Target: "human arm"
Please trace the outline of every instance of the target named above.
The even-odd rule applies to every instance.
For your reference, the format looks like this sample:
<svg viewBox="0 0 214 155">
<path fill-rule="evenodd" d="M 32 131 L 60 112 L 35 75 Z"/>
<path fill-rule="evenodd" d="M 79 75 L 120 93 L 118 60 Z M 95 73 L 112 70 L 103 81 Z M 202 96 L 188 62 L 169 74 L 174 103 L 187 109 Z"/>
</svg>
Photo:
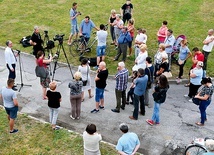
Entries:
<svg viewBox="0 0 214 155">
<path fill-rule="evenodd" d="M 7 64 L 12 72 L 14 71 L 14 68 L 12 66 L 12 62 L 15 61 L 11 59 L 14 57 L 12 52 L 10 48 L 6 48 L 5 53 L 5 60 Z"/>
<path fill-rule="evenodd" d="M 192 57 L 192 52 L 189 51 L 187 56 L 185 60 L 186 60 L 190 57 Z"/>
<path fill-rule="evenodd" d="M 49 55 L 49 59 L 43 59 L 43 63 L 47 64 L 51 62 L 53 58 L 51 54 Z"/>
<path fill-rule="evenodd" d="M 100 80 L 99 75 L 100 70 L 98 70 L 96 76 L 95 77 L 95 81 L 96 81 Z"/>
<path fill-rule="evenodd" d="M 18 106 L 18 102 L 17 98 L 14 98 L 13 101 L 14 105 L 17 106 Z"/>
<path fill-rule="evenodd" d="M 205 94 L 204 96 L 199 96 L 199 93 L 194 97 L 199 99 L 202 100 L 207 100 L 208 99 L 210 95 Z"/>
<path fill-rule="evenodd" d="M 214 35 L 212 38 L 211 36 L 208 40 L 207 37 L 203 42 L 204 45 L 207 45 L 213 41 L 214 41 Z"/>
<path fill-rule="evenodd" d="M 131 155 L 135 155 L 140 146 L 140 144 L 136 145 L 136 146 L 134 150 Z"/>
</svg>

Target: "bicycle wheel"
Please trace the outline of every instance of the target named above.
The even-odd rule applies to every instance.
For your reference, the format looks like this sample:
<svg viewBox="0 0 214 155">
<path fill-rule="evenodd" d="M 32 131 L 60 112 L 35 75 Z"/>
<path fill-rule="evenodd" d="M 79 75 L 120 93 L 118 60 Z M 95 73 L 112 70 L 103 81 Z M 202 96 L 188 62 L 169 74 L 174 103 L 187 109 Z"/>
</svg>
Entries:
<svg viewBox="0 0 214 155">
<path fill-rule="evenodd" d="M 204 155 L 202 154 L 207 152 L 207 150 L 205 148 L 199 145 L 194 145 L 196 144 L 192 145 L 191 145 L 187 147 L 185 151 L 185 155 Z"/>
<path fill-rule="evenodd" d="M 71 55 L 72 56 L 76 56 L 77 54 L 78 52 L 79 54 L 79 48 L 81 44 L 81 41 L 79 40 L 74 40 L 70 46 L 69 47 L 69 51 Z"/>
</svg>

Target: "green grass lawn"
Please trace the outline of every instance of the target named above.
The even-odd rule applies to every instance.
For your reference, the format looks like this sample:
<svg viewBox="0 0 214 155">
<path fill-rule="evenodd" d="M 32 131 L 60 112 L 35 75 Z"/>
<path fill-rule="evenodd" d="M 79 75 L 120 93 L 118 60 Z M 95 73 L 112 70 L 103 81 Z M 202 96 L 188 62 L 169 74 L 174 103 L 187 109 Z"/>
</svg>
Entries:
<svg viewBox="0 0 214 155">
<path fill-rule="evenodd" d="M 31 119 L 24 114 L 19 115 L 15 123 L 15 128 L 19 128 L 19 132 L 14 134 L 9 134 L 9 129 L 8 122 L 5 110 L 1 108 L 0 109 L 0 154 L 9 155 L 55 155 L 53 154 L 62 155 L 83 155 L 83 141 L 81 136 L 75 133 L 71 133 L 64 129 L 62 129 L 55 131 L 51 129 L 50 124 L 45 124 Z M 117 153 L 114 147 L 101 142 L 100 147 L 102 155 L 116 155 Z"/>
<path fill-rule="evenodd" d="M 164 19 L 168 21 L 168 27 L 174 31 L 174 35 L 177 36 L 181 34 L 185 34 L 189 42 L 189 48 L 197 47 L 202 48 L 202 42 L 207 35 L 208 29 L 213 28 L 214 22 L 213 18 L 214 14 L 214 8 L 213 10 L 214 0 L 153 0 L 155 1 L 148 0 L 133 0 L 134 10 L 135 27 L 137 28 L 141 27 L 147 30 L 148 39 L 148 43 L 147 43 L 149 55 L 153 57 L 157 50 L 157 46 L 156 33 Z M 40 26 L 42 34 L 45 29 L 49 31 L 50 38 L 54 37 L 56 34 L 63 33 L 65 34 L 65 39 L 68 38 L 70 30 L 69 11 L 73 2 L 66 0 L 42 0 L 38 1 L 34 0 L 21 0 L 17 1 L 13 0 L 0 0 L 1 15 L 0 22 L 1 30 L 0 45 L 5 46 L 5 41 L 10 38 L 14 43 L 14 49 L 20 49 L 25 52 L 29 53 L 32 51 L 32 47 L 24 48 L 19 44 L 19 40 L 24 36 L 31 35 L 34 27 L 36 25 Z M 100 0 L 93 1 L 83 0 L 78 0 L 78 9 L 83 14 L 77 18 L 79 22 L 88 14 L 98 27 L 102 23 L 107 23 L 111 8 L 119 12 L 119 9 L 126 0 L 110 0 L 106 1 Z M 115 74 L 117 63 L 112 61 L 116 53 L 116 52 L 112 46 L 110 49 L 110 55 L 106 57 L 107 66 L 109 69 L 111 74 Z M 79 65 L 78 57 L 73 57 L 69 55 L 67 41 L 64 41 L 64 46 L 70 62 L 73 65 Z M 208 62 L 208 75 L 213 76 L 214 74 L 213 66 L 214 62 L 212 61 L 214 55 L 210 54 Z M 125 62 L 129 69 L 134 65 L 134 58 L 130 58 Z M 186 76 L 192 62 L 189 60 L 186 65 L 185 71 Z M 178 66 L 173 65 L 172 70 L 175 77 L 178 71 Z M 86 56 L 95 57 L 95 46 L 91 53 L 87 53 Z M 63 55 L 61 52 L 60 61 L 66 61 Z M 110 34 L 109 33 L 108 40 L 110 44 Z M 56 48 L 52 51 L 55 52 Z"/>
</svg>

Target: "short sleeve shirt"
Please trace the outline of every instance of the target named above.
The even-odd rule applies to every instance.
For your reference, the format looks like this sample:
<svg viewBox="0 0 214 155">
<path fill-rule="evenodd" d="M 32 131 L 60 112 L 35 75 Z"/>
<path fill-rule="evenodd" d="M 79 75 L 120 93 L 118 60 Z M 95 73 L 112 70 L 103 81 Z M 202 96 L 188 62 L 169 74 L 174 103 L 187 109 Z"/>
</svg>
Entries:
<svg viewBox="0 0 214 155">
<path fill-rule="evenodd" d="M 211 100 L 212 95 L 214 90 L 214 86 L 212 85 L 211 87 L 205 86 L 203 87 L 199 95 L 200 96 L 208 95 L 209 96 L 208 100 Z"/>
<path fill-rule="evenodd" d="M 187 56 L 190 51 L 188 47 L 187 46 L 183 47 L 181 45 L 179 52 L 179 59 L 184 60 L 185 60 Z"/>
<path fill-rule="evenodd" d="M 14 107 L 14 104 L 13 99 L 16 99 L 17 97 L 15 91 L 13 91 L 13 90 L 6 87 L 2 87 L 1 91 L 0 89 L 0 94 L 2 95 L 4 107 L 10 108 Z"/>
<path fill-rule="evenodd" d="M 89 20 L 88 24 L 87 22 L 86 24 L 85 20 L 82 20 L 81 25 L 80 23 L 80 28 L 82 28 L 82 34 L 86 36 L 86 38 L 90 38 L 92 28 L 94 28 L 95 27 L 95 23 L 94 25 L 93 21 Z"/>
<path fill-rule="evenodd" d="M 131 4 L 126 5 L 128 4 L 124 4 L 121 8 L 123 11 L 124 16 L 126 14 L 131 14 L 131 10 L 133 9 L 133 5 L 130 3 Z"/>
<path fill-rule="evenodd" d="M 61 98 L 61 94 L 58 92 L 53 91 L 49 90 L 47 92 L 48 102 L 48 106 L 51 108 L 59 108 L 60 106 L 60 102 L 59 101 Z"/>
<path fill-rule="evenodd" d="M 203 53 L 197 53 L 194 55 L 194 59 L 200 61 L 204 62 L 202 61 L 204 61 L 204 57 Z M 192 68 L 195 68 L 197 64 L 193 64 Z"/>
<path fill-rule="evenodd" d="M 106 42 L 107 36 L 108 35 L 107 32 L 108 31 L 100 30 L 98 31 L 97 32 L 98 46 L 106 46 Z"/>
</svg>

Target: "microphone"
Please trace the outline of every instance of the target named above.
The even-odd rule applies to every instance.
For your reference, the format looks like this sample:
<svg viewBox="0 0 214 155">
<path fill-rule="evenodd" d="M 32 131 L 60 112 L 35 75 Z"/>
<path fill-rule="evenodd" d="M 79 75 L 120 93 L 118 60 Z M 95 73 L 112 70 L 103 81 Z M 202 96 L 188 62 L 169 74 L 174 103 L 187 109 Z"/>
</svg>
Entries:
<svg viewBox="0 0 214 155">
<path fill-rule="evenodd" d="M 16 49 L 16 50 L 18 53 L 18 55 L 20 55 L 21 51 Z"/>
</svg>

